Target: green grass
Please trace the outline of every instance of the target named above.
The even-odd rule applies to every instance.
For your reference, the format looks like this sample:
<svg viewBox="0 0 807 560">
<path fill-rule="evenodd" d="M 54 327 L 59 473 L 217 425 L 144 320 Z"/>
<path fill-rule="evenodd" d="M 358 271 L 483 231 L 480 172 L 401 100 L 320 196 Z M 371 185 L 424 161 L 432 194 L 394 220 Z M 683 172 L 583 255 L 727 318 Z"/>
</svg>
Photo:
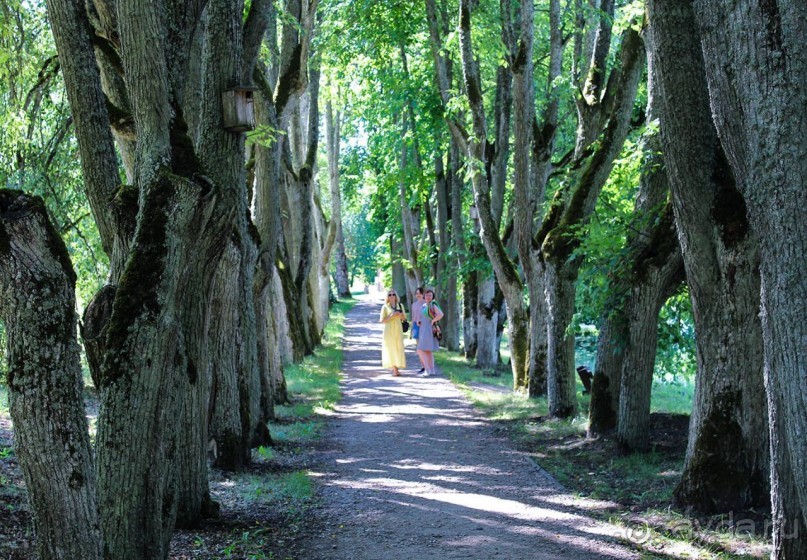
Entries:
<svg viewBox="0 0 807 560">
<path fill-rule="evenodd" d="M 352 300 L 335 304 L 331 311 L 330 318 L 324 334 L 322 344 L 312 356 L 306 357 L 302 363 L 287 366 L 284 372 L 291 404 L 275 406 L 276 419 L 270 423 L 269 427 L 275 446 L 258 448 L 255 461 L 265 463 L 270 466 L 282 464 L 289 454 L 299 453 L 321 437 L 325 421 L 324 415 L 332 410 L 341 397 L 339 385 L 343 360 L 342 341 L 345 314 L 356 302 Z M 290 472 L 279 469 L 279 471 L 261 474 L 260 478 L 248 477 L 241 481 L 246 489 L 243 493 L 245 497 L 265 501 L 280 500 L 287 504 L 294 504 L 294 509 L 298 509 L 313 497 L 313 483 L 307 470 L 297 470 Z"/>
<path fill-rule="evenodd" d="M 238 475 L 234 478 L 242 498 L 250 501 L 271 504 L 284 503 L 286 508 L 299 509 L 305 506 L 314 496 L 314 483 L 305 471 L 295 471 L 273 474 L 271 476 L 250 474 L 244 474 Z"/>
<path fill-rule="evenodd" d="M 651 412 L 658 412 L 674 414 L 690 414 L 694 397 L 695 385 L 693 380 L 677 380 L 668 382 L 654 379 L 652 387 Z"/>
<path fill-rule="evenodd" d="M 313 356 L 306 357 L 302 363 L 287 366 L 284 372 L 289 394 L 293 395 L 292 404 L 277 406 L 275 411 L 278 418 L 285 419 L 299 419 L 308 418 L 315 414 L 331 410 L 341 397 L 339 383 L 343 359 L 341 344 L 344 327 L 344 315 L 355 303 L 354 299 L 335 304 L 331 310 L 330 319 L 326 327 L 322 343 Z"/>
</svg>

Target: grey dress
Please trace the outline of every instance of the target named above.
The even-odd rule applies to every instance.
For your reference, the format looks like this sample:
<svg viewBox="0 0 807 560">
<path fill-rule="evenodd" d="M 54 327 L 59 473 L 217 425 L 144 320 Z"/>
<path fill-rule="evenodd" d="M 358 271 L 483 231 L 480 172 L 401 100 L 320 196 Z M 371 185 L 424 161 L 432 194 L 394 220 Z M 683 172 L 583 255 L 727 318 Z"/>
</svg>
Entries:
<svg viewBox="0 0 807 560">
<path fill-rule="evenodd" d="M 417 350 L 430 351 L 435 351 L 439 349 L 439 342 L 433 335 L 431 327 L 431 316 L 428 312 L 428 305 L 424 303 L 422 309 L 421 325 L 418 338 Z M 439 308 L 436 303 L 432 303 L 433 307 Z"/>
</svg>

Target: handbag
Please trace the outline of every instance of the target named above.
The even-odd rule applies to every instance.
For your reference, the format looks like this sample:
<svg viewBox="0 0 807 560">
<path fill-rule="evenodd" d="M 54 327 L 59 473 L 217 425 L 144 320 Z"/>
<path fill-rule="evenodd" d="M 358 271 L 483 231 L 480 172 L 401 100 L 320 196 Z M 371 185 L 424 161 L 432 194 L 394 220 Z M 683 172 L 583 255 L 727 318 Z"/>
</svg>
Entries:
<svg viewBox="0 0 807 560">
<path fill-rule="evenodd" d="M 405 318 L 401 320 L 402 332 L 404 333 L 408 332 L 410 325 L 409 321 Z M 399 308 L 395 307 L 397 308 L 393 308 L 394 311 L 399 312 L 403 312 L 403 308 Z"/>
<path fill-rule="evenodd" d="M 437 341 L 441 341 L 442 339 L 442 333 L 441 328 L 438 323 L 436 323 L 432 325 L 432 332 L 434 337 Z"/>
</svg>

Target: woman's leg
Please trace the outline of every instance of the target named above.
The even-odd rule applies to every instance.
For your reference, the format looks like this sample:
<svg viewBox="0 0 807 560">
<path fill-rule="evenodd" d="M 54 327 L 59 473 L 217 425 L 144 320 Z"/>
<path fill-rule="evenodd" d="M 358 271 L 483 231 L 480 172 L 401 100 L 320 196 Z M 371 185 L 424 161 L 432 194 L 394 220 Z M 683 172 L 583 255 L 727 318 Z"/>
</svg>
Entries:
<svg viewBox="0 0 807 560">
<path fill-rule="evenodd" d="M 430 352 L 427 353 L 427 363 L 426 367 L 428 372 L 433 375 L 434 373 L 435 375 L 435 370 L 434 353 L 430 351 Z"/>
<path fill-rule="evenodd" d="M 430 352 L 423 350 L 417 350 L 417 353 L 419 357 L 424 369 L 424 373 L 428 373 L 429 372 L 428 361 L 428 354 L 430 354 Z"/>
</svg>

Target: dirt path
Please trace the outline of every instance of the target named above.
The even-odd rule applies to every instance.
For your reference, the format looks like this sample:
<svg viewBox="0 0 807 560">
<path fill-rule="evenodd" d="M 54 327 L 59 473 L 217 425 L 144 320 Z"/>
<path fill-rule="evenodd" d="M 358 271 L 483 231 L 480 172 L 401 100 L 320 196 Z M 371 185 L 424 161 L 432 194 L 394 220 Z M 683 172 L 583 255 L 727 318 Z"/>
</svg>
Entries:
<svg viewBox="0 0 807 560">
<path fill-rule="evenodd" d="M 346 319 L 343 397 L 326 435 L 326 446 L 320 466 L 323 486 L 321 507 L 317 511 L 324 532 L 307 546 L 306 560 L 418 560 L 471 559 L 638 558 L 638 554 L 618 544 L 611 535 L 618 535 L 619 528 L 592 522 L 561 487 L 504 439 L 470 406 L 460 393 L 445 377 L 417 378 L 417 359 L 412 346 L 407 346 L 407 370 L 397 379 L 379 368 L 381 327 L 376 322 L 380 304 L 367 298 L 355 306 Z"/>
</svg>

